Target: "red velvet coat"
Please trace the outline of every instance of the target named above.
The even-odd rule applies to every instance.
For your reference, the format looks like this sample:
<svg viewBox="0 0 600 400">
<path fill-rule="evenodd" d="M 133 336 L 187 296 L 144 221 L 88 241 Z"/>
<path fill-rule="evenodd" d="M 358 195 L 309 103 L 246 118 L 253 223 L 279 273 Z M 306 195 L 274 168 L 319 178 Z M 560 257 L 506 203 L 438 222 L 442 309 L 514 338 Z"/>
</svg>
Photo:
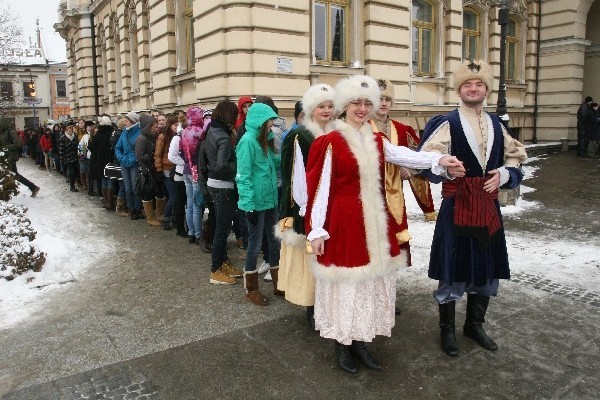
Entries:
<svg viewBox="0 0 600 400">
<path fill-rule="evenodd" d="M 390 273 L 396 270 L 399 262 L 400 248 L 396 239 L 397 227 L 386 206 L 384 188 L 384 169 L 383 140 L 387 140 L 382 132 L 373 134 L 369 124 L 365 124 L 361 130 L 362 142 L 355 130 L 344 122 L 337 120 L 334 126 L 335 130 L 316 139 L 310 149 L 307 165 L 308 206 L 305 221 L 307 234 L 312 230 L 311 219 L 316 194 L 320 184 L 324 163 L 328 150 L 331 150 L 332 159 L 331 182 L 324 229 L 329 233 L 330 238 L 325 241 L 324 254 L 313 259 L 311 266 L 315 277 L 335 281 L 367 281 Z"/>
</svg>

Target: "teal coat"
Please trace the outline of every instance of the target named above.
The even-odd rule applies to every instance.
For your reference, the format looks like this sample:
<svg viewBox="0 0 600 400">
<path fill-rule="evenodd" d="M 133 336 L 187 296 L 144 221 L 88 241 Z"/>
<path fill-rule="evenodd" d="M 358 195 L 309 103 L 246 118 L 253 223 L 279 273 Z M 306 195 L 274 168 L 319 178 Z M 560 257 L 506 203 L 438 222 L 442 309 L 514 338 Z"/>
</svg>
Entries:
<svg viewBox="0 0 600 400">
<path fill-rule="evenodd" d="M 238 208 L 243 211 L 262 211 L 278 207 L 277 171 L 280 163 L 280 158 L 270 148 L 265 155 L 258 141 L 261 126 L 270 119 L 277 118 L 277 114 L 267 105 L 255 102 L 249 109 L 245 122 L 246 132 L 238 143 L 236 148 L 237 168 L 236 181 L 239 195 Z"/>
</svg>

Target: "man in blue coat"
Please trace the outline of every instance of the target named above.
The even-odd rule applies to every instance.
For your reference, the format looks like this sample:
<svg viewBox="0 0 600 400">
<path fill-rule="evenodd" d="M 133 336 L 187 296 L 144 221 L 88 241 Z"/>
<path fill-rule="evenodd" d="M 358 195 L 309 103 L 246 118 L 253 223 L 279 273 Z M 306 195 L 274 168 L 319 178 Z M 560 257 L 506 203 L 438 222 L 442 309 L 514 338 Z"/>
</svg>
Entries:
<svg viewBox="0 0 600 400">
<path fill-rule="evenodd" d="M 455 303 L 467 292 L 467 310 L 463 333 L 488 350 L 495 351 L 498 347 L 482 328 L 490 297 L 496 296 L 500 279 L 510 279 L 510 272 L 502 219 L 498 199 L 498 188 L 515 188 L 521 181 L 523 176 L 519 166 L 527 158 L 523 145 L 511 137 L 498 117 L 483 110 L 484 101 L 492 89 L 493 75 L 490 66 L 484 61 L 466 61 L 454 74 L 455 89 L 462 102 L 459 108 L 443 116 L 434 117 L 427 124 L 419 149 L 454 155 L 463 162 L 466 172 L 464 178 L 446 179 L 429 173 L 430 181 L 434 183 L 444 180 L 442 190 L 443 199 L 439 212 L 430 253 L 429 277 L 439 281 L 438 288 L 433 294 L 439 305 L 442 351 L 451 356 L 457 356 L 459 352 L 455 337 Z"/>
</svg>

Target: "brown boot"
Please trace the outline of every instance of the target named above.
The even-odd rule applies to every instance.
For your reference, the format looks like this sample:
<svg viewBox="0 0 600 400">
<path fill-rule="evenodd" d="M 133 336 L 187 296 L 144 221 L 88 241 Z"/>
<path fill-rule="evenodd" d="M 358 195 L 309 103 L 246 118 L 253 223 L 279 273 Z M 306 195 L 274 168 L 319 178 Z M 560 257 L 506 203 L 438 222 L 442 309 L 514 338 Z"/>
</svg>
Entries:
<svg viewBox="0 0 600 400">
<path fill-rule="evenodd" d="M 107 189 L 103 188 L 101 190 L 103 199 L 102 204 L 105 209 L 106 207 L 108 202 L 106 190 Z"/>
<path fill-rule="evenodd" d="M 274 287 L 273 293 L 278 296 L 285 297 L 285 292 L 280 290 L 277 288 L 279 267 L 271 267 L 270 269 L 272 280 Z"/>
<path fill-rule="evenodd" d="M 155 212 L 157 220 L 162 221 L 163 219 L 165 206 L 166 204 L 166 199 L 167 198 L 163 197 L 161 198 L 157 198 L 155 199 L 156 203 L 156 207 Z"/>
<path fill-rule="evenodd" d="M 156 219 L 153 207 L 153 202 L 151 201 L 142 201 L 143 207 L 145 212 L 146 218 L 148 225 L 153 226 L 161 226 L 161 223 Z"/>
<path fill-rule="evenodd" d="M 248 272 L 244 271 L 244 283 L 246 291 L 246 296 L 247 300 L 257 305 L 264 306 L 268 305 L 268 301 L 262 294 L 259 290 L 258 280 L 258 276 L 257 271 Z"/>
<path fill-rule="evenodd" d="M 129 209 L 128 211 L 126 205 L 126 201 L 124 198 L 118 197 L 117 198 L 117 208 L 116 210 L 118 215 L 124 217 L 128 217 L 129 215 Z"/>
<path fill-rule="evenodd" d="M 106 188 L 106 194 L 105 207 L 107 211 L 115 211 L 114 198 L 114 189 L 112 189 L 108 188 L 107 190 Z"/>
<path fill-rule="evenodd" d="M 87 173 L 80 173 L 81 186 L 82 190 L 87 190 Z"/>
</svg>

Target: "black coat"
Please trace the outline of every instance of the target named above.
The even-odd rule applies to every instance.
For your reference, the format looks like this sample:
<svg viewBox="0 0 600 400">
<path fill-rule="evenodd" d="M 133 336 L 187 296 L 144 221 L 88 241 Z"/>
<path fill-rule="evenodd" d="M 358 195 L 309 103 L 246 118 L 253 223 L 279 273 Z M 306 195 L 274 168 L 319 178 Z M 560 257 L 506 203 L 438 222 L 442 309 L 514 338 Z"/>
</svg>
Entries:
<svg viewBox="0 0 600 400">
<path fill-rule="evenodd" d="M 112 126 L 99 126 L 96 135 L 89 140 L 88 148 L 91 152 L 90 165 L 90 172 L 93 177 L 98 178 L 102 178 L 104 175 L 104 167 L 113 160 L 114 156 L 112 147 L 110 141 L 113 131 Z"/>
<path fill-rule="evenodd" d="M 600 140 L 600 127 L 599 123 L 600 119 L 600 113 L 592 108 L 590 108 L 585 115 L 586 136 L 588 140 Z"/>
</svg>

